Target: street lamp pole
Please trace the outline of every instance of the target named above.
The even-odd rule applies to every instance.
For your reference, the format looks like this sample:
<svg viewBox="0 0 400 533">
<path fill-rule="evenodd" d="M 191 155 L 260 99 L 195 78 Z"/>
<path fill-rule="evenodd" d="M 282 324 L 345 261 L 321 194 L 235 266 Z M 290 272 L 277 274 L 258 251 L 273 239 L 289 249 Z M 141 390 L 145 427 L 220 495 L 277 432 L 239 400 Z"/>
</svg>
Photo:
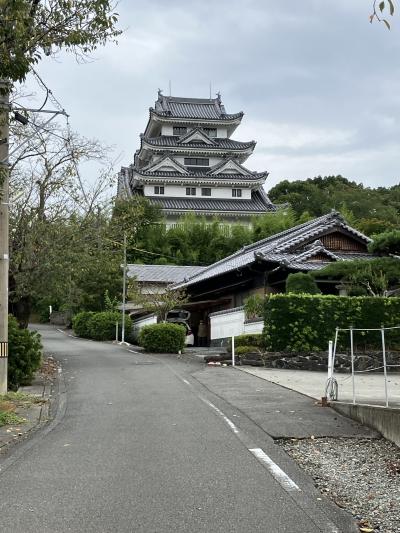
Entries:
<svg viewBox="0 0 400 533">
<path fill-rule="evenodd" d="M 126 231 L 124 234 L 123 248 L 124 250 L 123 273 L 123 283 L 122 306 L 122 323 L 121 342 L 118 344 L 127 344 L 125 341 L 125 322 L 126 300 L 126 291 L 127 257 L 127 242 Z"/>
</svg>

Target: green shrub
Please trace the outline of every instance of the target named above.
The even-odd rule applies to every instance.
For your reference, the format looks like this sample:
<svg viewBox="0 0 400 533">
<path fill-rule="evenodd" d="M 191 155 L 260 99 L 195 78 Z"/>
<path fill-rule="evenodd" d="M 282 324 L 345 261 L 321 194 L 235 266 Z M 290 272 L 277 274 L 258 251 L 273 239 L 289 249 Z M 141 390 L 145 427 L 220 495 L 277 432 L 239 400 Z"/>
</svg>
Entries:
<svg viewBox="0 0 400 533">
<path fill-rule="evenodd" d="M 104 311 L 105 312 L 93 313 L 89 319 L 88 324 L 89 335 L 91 339 L 102 341 L 115 339 L 116 329 L 116 324 L 118 321 L 119 329 L 119 338 L 121 338 L 121 332 L 122 316 L 120 312 Z M 130 316 L 125 316 L 125 331 L 128 332 L 132 329 L 132 322 Z"/>
<path fill-rule="evenodd" d="M 235 355 L 244 355 L 250 353 L 260 353 L 261 351 L 260 347 L 254 346 L 248 345 L 250 346 L 242 345 L 244 346 L 239 346 L 236 348 L 235 346 Z"/>
<path fill-rule="evenodd" d="M 315 295 L 278 294 L 270 296 L 265 308 L 265 325 L 263 335 L 267 351 L 327 351 L 328 341 L 335 339 L 335 327 L 342 328 L 379 328 L 383 323 L 386 327 L 393 326 L 398 326 L 400 321 L 400 298 L 360 297 L 342 297 L 330 295 Z M 355 350 L 381 349 L 381 336 L 380 331 L 363 332 L 355 330 L 354 337 Z M 395 348 L 400 346 L 400 330 L 386 331 L 387 348 Z M 339 333 L 338 345 L 339 349 L 348 348 L 349 344 L 349 331 Z"/>
<path fill-rule="evenodd" d="M 20 329 L 17 321 L 14 316 L 9 315 L 9 325 L 8 338 L 9 346 L 8 369 L 8 382 L 10 390 L 17 390 L 20 385 L 27 385 L 31 383 L 34 373 L 40 367 L 42 348 L 39 334 L 25 329 Z"/>
<path fill-rule="evenodd" d="M 147 352 L 164 353 L 177 353 L 183 350 L 185 343 L 186 332 L 185 327 L 177 324 L 169 323 L 161 323 L 144 326 L 140 331 L 139 338 L 139 343 Z"/>
<path fill-rule="evenodd" d="M 89 321 L 94 314 L 94 312 L 89 311 L 86 311 L 75 314 L 72 320 L 73 331 L 80 337 L 86 338 L 90 338 Z"/>
<path fill-rule="evenodd" d="M 257 347 L 257 349 L 263 350 L 264 346 L 264 339 L 262 333 L 255 333 L 251 334 L 246 334 L 235 336 L 235 353 L 239 347 L 244 346 L 249 347 L 247 346 Z M 228 351 L 231 352 L 231 337 L 228 342 Z"/>
<path fill-rule="evenodd" d="M 265 298 L 259 294 L 253 294 L 246 299 L 244 303 L 244 310 L 246 319 L 252 319 L 262 317 L 264 308 Z"/>
<path fill-rule="evenodd" d="M 316 283 L 312 275 L 308 273 L 303 273 L 299 272 L 297 273 L 293 273 L 288 276 L 286 280 L 286 293 L 303 294 L 320 294 L 321 292 Z"/>
</svg>

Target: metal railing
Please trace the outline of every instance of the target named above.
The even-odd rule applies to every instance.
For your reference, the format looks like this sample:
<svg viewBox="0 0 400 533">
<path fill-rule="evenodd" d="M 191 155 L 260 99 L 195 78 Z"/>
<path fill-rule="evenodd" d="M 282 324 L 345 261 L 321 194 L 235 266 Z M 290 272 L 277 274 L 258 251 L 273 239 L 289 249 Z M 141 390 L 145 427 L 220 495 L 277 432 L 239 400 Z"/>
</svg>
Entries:
<svg viewBox="0 0 400 533">
<path fill-rule="evenodd" d="M 334 375 L 336 355 L 337 351 L 339 332 L 349 332 L 350 354 L 352 389 L 352 403 L 356 404 L 356 394 L 355 375 L 360 374 L 377 371 L 383 369 L 384 382 L 383 385 L 384 389 L 385 407 L 389 407 L 388 380 L 388 369 L 400 368 L 400 364 L 387 364 L 387 353 L 386 332 L 393 330 L 400 330 L 400 326 L 388 327 L 381 326 L 380 328 L 336 328 L 335 337 L 334 341 L 329 341 L 328 354 L 328 376 L 325 389 L 325 397 L 329 400 L 338 400 L 338 383 Z M 382 360 L 382 365 L 362 370 L 355 370 L 355 360 L 356 356 L 354 348 L 354 332 L 357 331 L 365 333 L 375 331 L 380 333 Z"/>
</svg>

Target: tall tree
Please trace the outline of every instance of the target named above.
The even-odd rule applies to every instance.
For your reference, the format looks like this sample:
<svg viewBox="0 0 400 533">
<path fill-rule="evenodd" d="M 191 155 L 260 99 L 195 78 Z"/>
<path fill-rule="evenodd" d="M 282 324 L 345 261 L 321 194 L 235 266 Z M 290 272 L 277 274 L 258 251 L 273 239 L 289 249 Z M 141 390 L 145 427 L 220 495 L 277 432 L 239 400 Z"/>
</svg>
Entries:
<svg viewBox="0 0 400 533">
<path fill-rule="evenodd" d="M 0 78 L 8 79 L 12 81 L 23 81 L 32 67 L 42 59 L 43 54 L 56 56 L 63 48 L 84 59 L 100 45 L 104 45 L 109 40 L 115 39 L 121 32 L 115 27 L 119 16 L 115 11 L 115 4 L 109 0 L 0 0 L 0 11 L 2 15 L 2 22 L 0 26 Z"/>
</svg>

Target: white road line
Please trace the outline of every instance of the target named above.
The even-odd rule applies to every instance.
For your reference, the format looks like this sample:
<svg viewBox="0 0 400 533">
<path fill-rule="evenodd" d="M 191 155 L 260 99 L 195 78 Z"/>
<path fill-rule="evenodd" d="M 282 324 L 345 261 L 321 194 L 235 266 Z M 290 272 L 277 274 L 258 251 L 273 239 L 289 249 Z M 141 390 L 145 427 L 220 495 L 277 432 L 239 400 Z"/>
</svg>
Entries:
<svg viewBox="0 0 400 533">
<path fill-rule="evenodd" d="M 182 380 L 185 384 L 190 385 L 190 382 L 185 379 L 182 378 Z"/>
<path fill-rule="evenodd" d="M 133 350 L 128 350 L 129 352 L 137 354 L 139 354 L 141 353 Z"/>
<path fill-rule="evenodd" d="M 224 414 L 220 409 L 210 402 L 209 401 L 204 399 L 203 401 L 218 413 L 225 421 L 235 434 L 239 434 L 239 430 L 231 420 L 227 417 Z"/>
<path fill-rule="evenodd" d="M 273 477 L 277 480 L 284 489 L 289 492 L 294 491 L 301 491 L 297 484 L 272 460 L 261 448 L 254 448 L 249 450 L 254 456 L 262 462 L 266 464 L 268 469 L 271 473 Z"/>
</svg>

